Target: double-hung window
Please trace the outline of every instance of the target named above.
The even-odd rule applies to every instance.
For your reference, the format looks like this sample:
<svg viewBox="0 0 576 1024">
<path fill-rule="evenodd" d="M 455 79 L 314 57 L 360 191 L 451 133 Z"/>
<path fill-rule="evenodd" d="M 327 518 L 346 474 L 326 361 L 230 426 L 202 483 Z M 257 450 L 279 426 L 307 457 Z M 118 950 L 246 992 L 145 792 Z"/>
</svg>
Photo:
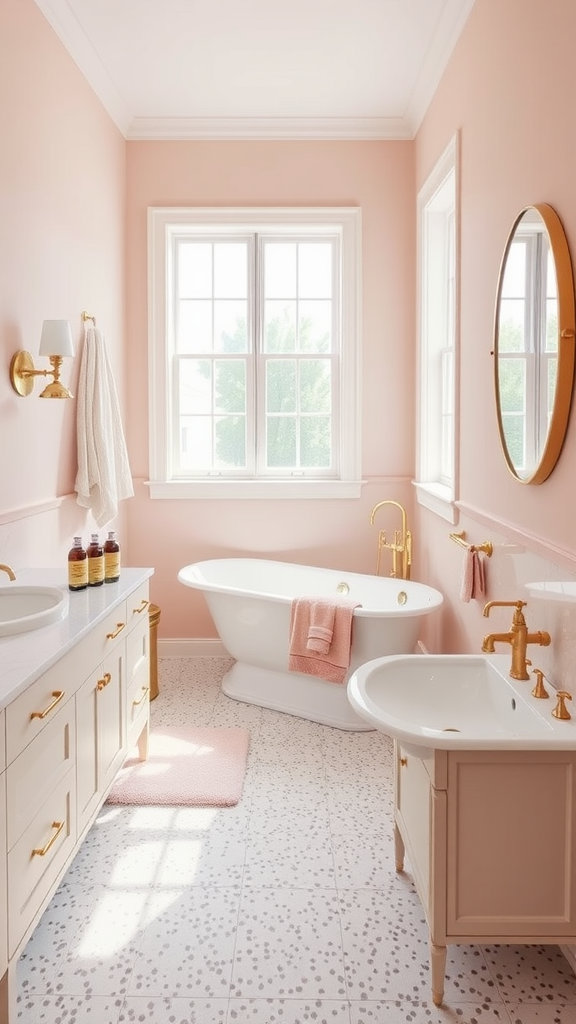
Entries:
<svg viewBox="0 0 576 1024">
<path fill-rule="evenodd" d="M 418 363 L 418 437 L 416 489 L 419 503 L 451 522 L 456 520 L 458 410 L 457 405 L 458 319 L 458 195 L 457 170 L 458 140 L 456 136 L 447 148 L 418 195 L 419 330 Z"/>
<path fill-rule="evenodd" d="M 150 482 L 152 497 L 355 496 L 359 493 L 360 459 L 359 404 L 358 400 L 360 341 L 358 300 L 360 217 L 358 209 L 254 210 L 152 208 L 149 212 L 149 258 Z"/>
</svg>

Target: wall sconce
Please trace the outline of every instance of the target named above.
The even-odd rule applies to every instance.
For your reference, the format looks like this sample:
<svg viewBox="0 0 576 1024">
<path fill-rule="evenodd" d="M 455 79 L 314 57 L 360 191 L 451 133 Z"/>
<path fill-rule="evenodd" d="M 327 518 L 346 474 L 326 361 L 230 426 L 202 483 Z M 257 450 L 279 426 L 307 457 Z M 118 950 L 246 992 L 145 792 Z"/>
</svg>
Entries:
<svg viewBox="0 0 576 1024">
<path fill-rule="evenodd" d="M 34 390 L 34 377 L 41 375 L 45 376 L 53 375 L 53 382 L 49 383 L 38 397 L 45 398 L 73 398 L 72 393 L 60 382 L 60 369 L 63 357 L 74 357 L 74 348 L 70 323 L 65 320 L 45 320 L 42 327 L 39 354 L 49 358 L 53 368 L 45 370 L 36 369 L 31 354 L 24 350 L 20 350 L 13 356 L 10 366 L 10 378 L 13 389 L 22 397 L 28 396 Z"/>
</svg>

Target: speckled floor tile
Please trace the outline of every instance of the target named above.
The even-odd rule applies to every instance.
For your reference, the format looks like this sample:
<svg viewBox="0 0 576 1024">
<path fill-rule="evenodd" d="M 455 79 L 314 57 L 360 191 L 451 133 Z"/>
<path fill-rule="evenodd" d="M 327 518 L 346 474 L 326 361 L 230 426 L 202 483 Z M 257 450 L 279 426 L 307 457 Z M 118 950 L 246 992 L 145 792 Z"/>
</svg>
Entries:
<svg viewBox="0 0 576 1024">
<path fill-rule="evenodd" d="M 340 890 L 351 889 L 381 889 L 386 887 L 391 877 L 395 875 L 395 859 L 394 842 L 391 830 L 379 832 L 368 827 L 353 831 L 349 830 L 344 834 L 339 833 L 333 834 L 331 842 L 334 861 L 336 887 Z"/>
<path fill-rule="evenodd" d="M 339 908 L 337 899 L 331 890 L 267 889 L 244 889 L 242 894 L 231 991 L 233 997 L 292 997 L 312 999 L 341 999 L 346 997 L 342 955 Z"/>
<path fill-rule="evenodd" d="M 36 997 L 21 1001 L 16 1018 L 22 1024 L 118 1024 L 122 999 L 114 999 L 104 996 L 78 997 L 67 996 L 57 996 L 53 997 Z"/>
<path fill-rule="evenodd" d="M 507 1010 L 503 1003 L 496 1004 L 482 1003 L 446 1004 L 439 1008 L 427 1002 L 403 998 L 397 1000 L 381 1002 L 369 1001 L 356 1002 L 352 1001 L 350 1005 L 350 1024 L 512 1024 Z"/>
<path fill-rule="evenodd" d="M 536 1002 L 545 1003 L 572 1003 L 573 1018 L 576 1022 L 576 979 L 566 959 L 557 946 L 515 945 L 490 945 L 483 948 L 486 960 L 502 998 L 512 1004 Z"/>
<path fill-rule="evenodd" d="M 127 997 L 118 1018 L 118 1024 L 166 1024 L 227 1024 L 228 999 L 191 999 L 179 998 L 173 999 L 134 997 Z"/>
<path fill-rule="evenodd" d="M 393 744 L 381 732 L 345 732 L 227 699 L 220 690 L 220 679 L 232 663 L 228 658 L 166 658 L 159 661 L 159 695 L 150 708 L 153 724 L 246 725 L 252 734 L 242 800 L 233 808 L 103 807 L 18 963 L 18 1024 L 318 1024 L 576 1024 L 576 978 L 558 947 L 500 946 L 448 946 L 444 1005 L 437 1009 L 430 1001 L 428 929 L 410 874 L 395 872 L 393 838 Z"/>
<path fill-rule="evenodd" d="M 568 1004 L 534 1005 L 524 1003 L 515 1006 L 511 1004 L 508 1009 L 511 1024 L 572 1024 L 576 1018 L 573 1005 Z"/>
<path fill-rule="evenodd" d="M 176 895 L 168 906 L 160 907 L 145 930 L 130 980 L 128 996 L 198 997 L 212 998 L 229 996 L 241 888 L 225 887 L 201 888 L 189 887 Z"/>
<path fill-rule="evenodd" d="M 293 824 L 287 819 L 283 826 L 274 831 L 261 832 L 255 831 L 250 833 L 247 839 L 244 886 L 255 886 L 305 888 L 335 888 L 334 864 L 329 828 L 314 825 L 305 830 L 298 820 Z"/>
<path fill-rule="evenodd" d="M 350 1014 L 348 1002 L 326 1000 L 310 1000 L 286 999 L 282 1000 L 266 999 L 230 999 L 227 1024 L 350 1024 Z"/>
</svg>

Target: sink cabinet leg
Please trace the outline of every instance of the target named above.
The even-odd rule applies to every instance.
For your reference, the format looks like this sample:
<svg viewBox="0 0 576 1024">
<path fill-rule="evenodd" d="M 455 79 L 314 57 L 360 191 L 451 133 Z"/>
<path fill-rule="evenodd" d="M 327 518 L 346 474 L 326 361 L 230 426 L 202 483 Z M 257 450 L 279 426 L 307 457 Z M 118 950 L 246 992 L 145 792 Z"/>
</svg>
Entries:
<svg viewBox="0 0 576 1024">
<path fill-rule="evenodd" d="M 404 868 L 405 846 L 397 824 L 395 824 L 394 829 L 395 864 L 396 871 L 402 872 Z"/>
<path fill-rule="evenodd" d="M 430 942 L 430 959 L 432 983 L 432 998 L 435 1006 L 441 1006 L 443 1001 L 447 951 L 447 947 L 436 945 Z"/>
</svg>

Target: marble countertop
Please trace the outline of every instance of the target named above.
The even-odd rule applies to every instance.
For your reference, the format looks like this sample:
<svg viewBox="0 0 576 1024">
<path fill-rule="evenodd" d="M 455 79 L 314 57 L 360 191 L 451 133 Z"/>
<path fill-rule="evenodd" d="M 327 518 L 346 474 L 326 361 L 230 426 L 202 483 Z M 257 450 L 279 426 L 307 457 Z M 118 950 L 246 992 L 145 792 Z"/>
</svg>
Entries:
<svg viewBox="0 0 576 1024">
<path fill-rule="evenodd" d="M 0 638 L 0 709 L 8 704 L 64 655 L 118 604 L 154 573 L 152 568 L 123 568 L 118 581 L 95 588 L 91 587 L 79 592 L 69 592 L 66 569 L 26 569 L 17 573 L 16 584 L 56 587 L 63 590 L 68 597 L 68 614 L 59 622 L 31 631 Z M 8 578 L 0 581 L 0 586 L 11 586 Z"/>
</svg>

